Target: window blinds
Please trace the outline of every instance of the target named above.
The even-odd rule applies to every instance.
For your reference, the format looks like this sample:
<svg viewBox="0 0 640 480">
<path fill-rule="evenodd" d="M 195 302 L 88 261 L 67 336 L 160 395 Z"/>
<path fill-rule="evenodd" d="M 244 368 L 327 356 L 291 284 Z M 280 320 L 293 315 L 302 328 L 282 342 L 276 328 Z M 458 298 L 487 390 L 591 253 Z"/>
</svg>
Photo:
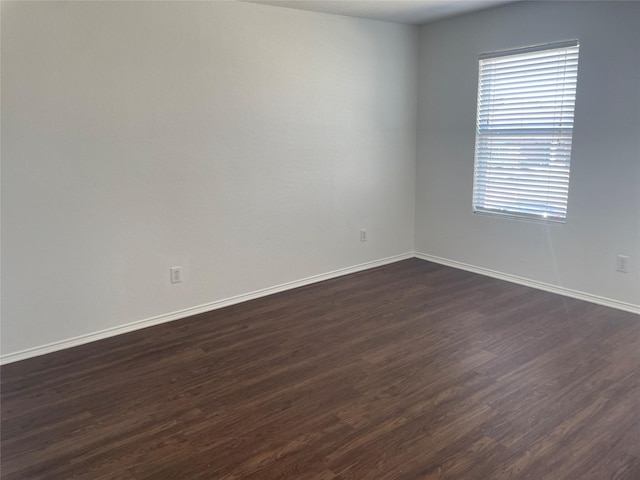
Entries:
<svg viewBox="0 0 640 480">
<path fill-rule="evenodd" d="M 481 56 L 479 62 L 479 77 L 473 201 L 474 212 L 502 214 L 564 222 L 566 215 L 579 47 L 576 41 Z"/>
</svg>

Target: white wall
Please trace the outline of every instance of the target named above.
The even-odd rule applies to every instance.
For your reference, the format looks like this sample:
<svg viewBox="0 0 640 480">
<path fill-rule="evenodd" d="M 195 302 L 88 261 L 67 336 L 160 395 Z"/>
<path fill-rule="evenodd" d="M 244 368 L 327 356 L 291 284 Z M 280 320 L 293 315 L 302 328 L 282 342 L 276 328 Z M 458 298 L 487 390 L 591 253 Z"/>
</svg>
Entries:
<svg viewBox="0 0 640 480">
<path fill-rule="evenodd" d="M 636 2 L 522 2 L 434 23 L 420 30 L 419 85 L 417 30 L 399 25 L 235 2 L 2 2 L 1 58 L 2 76 L 2 314 L 0 351 L 3 357 L 81 336 L 301 279 L 413 251 L 414 231 L 417 252 L 640 306 L 640 59 L 640 4 Z M 581 47 L 568 220 L 564 226 L 472 215 L 471 205 L 478 53 L 578 37 Z M 632 256 L 629 274 L 615 273 L 615 254 Z M 171 287 L 167 269 L 182 265 L 186 282 Z M 358 242 L 358 229 L 369 229 L 369 242 Z"/>
<path fill-rule="evenodd" d="M 400 25 L 233 2 L 2 2 L 2 356 L 319 274 L 413 251 L 418 30 Z M 186 282 L 171 287 L 168 268 L 181 264 Z M 359 243 L 359 228 L 368 227 L 369 242 Z"/>
<path fill-rule="evenodd" d="M 416 211 L 416 250 L 425 254 L 504 273 L 633 305 L 640 304 L 640 2 L 521 2 L 449 19 L 422 27 L 420 34 L 418 148 Z M 575 38 L 581 42 L 567 222 L 563 225 L 551 225 L 472 214 L 472 194 L 478 54 Z M 617 253 L 631 256 L 630 272 L 626 274 L 614 271 Z"/>
</svg>

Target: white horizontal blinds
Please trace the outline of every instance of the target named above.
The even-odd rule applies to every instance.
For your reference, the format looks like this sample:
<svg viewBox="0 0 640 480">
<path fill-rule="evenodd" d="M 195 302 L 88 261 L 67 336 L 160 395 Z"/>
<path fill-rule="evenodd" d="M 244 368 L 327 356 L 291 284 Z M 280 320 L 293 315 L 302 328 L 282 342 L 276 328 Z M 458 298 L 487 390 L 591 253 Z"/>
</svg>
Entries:
<svg viewBox="0 0 640 480">
<path fill-rule="evenodd" d="M 566 217 L 572 135 L 578 61 L 578 42 L 558 44 L 531 48 L 480 57 L 473 205 L 476 212 L 494 213 L 563 221 Z"/>
</svg>

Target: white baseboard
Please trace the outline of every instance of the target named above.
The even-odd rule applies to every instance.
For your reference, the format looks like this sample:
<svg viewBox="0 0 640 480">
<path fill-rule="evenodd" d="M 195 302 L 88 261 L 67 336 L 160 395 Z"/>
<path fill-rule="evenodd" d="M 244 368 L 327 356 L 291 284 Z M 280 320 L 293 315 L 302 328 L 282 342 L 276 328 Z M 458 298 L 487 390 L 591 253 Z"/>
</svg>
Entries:
<svg viewBox="0 0 640 480">
<path fill-rule="evenodd" d="M 492 270 L 431 255 L 415 252 L 415 257 L 420 259 L 464 270 L 507 281 L 558 294 L 573 298 L 633 313 L 640 314 L 640 306 L 603 297 L 558 286 Z"/>
<path fill-rule="evenodd" d="M 408 253 L 385 258 L 313 276 L 220 300 L 170 313 L 136 321 L 115 327 L 28 349 L 0 356 L 0 365 L 7 364 L 88 343 L 164 323 L 180 319 L 232 305 L 307 285 L 396 262 L 414 257 L 413 251 Z"/>
<path fill-rule="evenodd" d="M 28 349 L 0 356 L 0 365 L 7 364 L 88 343 L 202 313 L 300 287 L 415 257 L 424 260 L 476 273 L 585 301 L 610 307 L 633 313 L 640 314 L 640 306 L 553 285 L 464 263 L 417 252 L 410 252 L 325 273 L 259 290 L 193 307 L 136 321 L 115 327 Z"/>
</svg>

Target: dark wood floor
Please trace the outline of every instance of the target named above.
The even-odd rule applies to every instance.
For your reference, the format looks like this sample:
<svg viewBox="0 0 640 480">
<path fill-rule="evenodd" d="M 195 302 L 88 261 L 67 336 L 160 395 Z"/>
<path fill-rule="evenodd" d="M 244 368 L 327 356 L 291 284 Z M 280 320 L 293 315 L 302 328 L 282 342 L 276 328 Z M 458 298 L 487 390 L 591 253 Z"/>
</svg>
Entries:
<svg viewBox="0 0 640 480">
<path fill-rule="evenodd" d="M 533 479 L 537 480 L 640 479 L 640 317 L 615 310 L 413 259 L 34 359 L 2 367 L 1 479 L 476 479 Z"/>
</svg>

